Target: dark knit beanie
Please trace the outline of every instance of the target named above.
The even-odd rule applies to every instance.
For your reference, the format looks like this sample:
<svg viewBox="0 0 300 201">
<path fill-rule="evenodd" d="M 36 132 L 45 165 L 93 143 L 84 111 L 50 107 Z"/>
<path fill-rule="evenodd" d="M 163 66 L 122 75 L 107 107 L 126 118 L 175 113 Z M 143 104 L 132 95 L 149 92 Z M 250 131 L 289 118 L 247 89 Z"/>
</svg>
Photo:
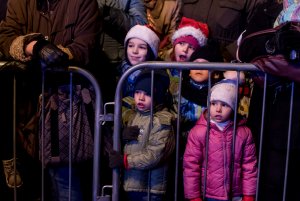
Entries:
<svg viewBox="0 0 300 201">
<path fill-rule="evenodd" d="M 154 70 L 154 75 L 153 82 L 154 80 L 153 87 L 153 99 L 155 103 L 155 104 L 159 104 L 163 103 L 169 87 L 170 81 L 169 77 L 165 70 Z M 135 84 L 135 91 L 137 90 L 141 90 L 146 92 L 150 97 L 151 95 L 151 79 L 152 73 L 151 75 L 151 70 L 143 70 L 138 76 L 136 79 Z"/>
<path fill-rule="evenodd" d="M 210 62 L 223 62 L 223 59 L 221 54 L 220 47 L 217 42 L 211 40 L 207 42 L 207 45 L 200 48 L 193 53 L 190 58 L 190 61 L 193 61 L 200 58 L 203 59 L 204 59 Z"/>
</svg>

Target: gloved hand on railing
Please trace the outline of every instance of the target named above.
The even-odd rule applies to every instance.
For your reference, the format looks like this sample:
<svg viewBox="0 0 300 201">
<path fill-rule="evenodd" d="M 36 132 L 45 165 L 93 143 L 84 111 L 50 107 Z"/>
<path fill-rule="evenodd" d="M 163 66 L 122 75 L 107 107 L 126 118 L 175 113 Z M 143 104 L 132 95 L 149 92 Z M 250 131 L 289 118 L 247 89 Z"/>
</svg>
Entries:
<svg viewBox="0 0 300 201">
<path fill-rule="evenodd" d="M 137 140 L 138 136 L 140 132 L 140 130 L 138 126 L 128 126 L 130 127 L 125 127 L 123 130 L 122 135 L 122 139 L 125 141 Z"/>
<path fill-rule="evenodd" d="M 33 47 L 33 55 L 34 57 L 39 59 L 41 63 L 43 71 L 44 69 L 57 70 L 65 70 L 68 66 L 68 55 L 60 49 L 55 45 L 46 40 L 42 39 L 41 39 L 37 41 Z"/>
</svg>

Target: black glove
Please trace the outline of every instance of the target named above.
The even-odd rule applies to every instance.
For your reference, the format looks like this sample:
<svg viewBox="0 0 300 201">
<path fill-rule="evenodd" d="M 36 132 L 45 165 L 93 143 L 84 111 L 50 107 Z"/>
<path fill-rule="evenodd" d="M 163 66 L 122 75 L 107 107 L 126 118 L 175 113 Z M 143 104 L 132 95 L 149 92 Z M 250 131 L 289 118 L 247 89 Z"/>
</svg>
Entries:
<svg viewBox="0 0 300 201">
<path fill-rule="evenodd" d="M 41 63 L 43 69 L 48 68 L 46 69 L 57 70 L 65 70 L 68 66 L 68 55 L 60 49 L 55 45 L 46 40 L 41 39 L 37 41 L 33 48 L 33 55 L 34 57 L 39 59 Z"/>
<path fill-rule="evenodd" d="M 123 129 L 122 138 L 124 141 L 137 140 L 138 136 L 140 132 L 140 130 L 138 126 L 128 126 L 130 127 L 126 127 Z"/>
<path fill-rule="evenodd" d="M 109 167 L 111 168 L 124 167 L 124 157 L 121 153 L 114 151 L 112 151 L 109 155 Z"/>
</svg>

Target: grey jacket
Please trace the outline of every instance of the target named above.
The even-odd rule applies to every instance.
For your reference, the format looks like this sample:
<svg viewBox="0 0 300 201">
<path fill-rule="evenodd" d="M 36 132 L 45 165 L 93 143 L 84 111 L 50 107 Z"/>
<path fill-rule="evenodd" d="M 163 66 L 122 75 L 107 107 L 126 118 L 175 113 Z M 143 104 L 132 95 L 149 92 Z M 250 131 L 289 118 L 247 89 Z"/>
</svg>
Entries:
<svg viewBox="0 0 300 201">
<path fill-rule="evenodd" d="M 126 144 L 124 148 L 124 152 L 127 156 L 128 164 L 128 169 L 125 170 L 124 185 L 124 190 L 126 191 L 147 192 L 148 187 L 150 188 L 150 192 L 156 194 L 162 194 L 166 192 L 167 179 L 168 161 L 174 150 L 175 144 L 175 139 L 171 124 L 172 114 L 165 109 L 155 113 L 153 119 L 153 128 L 150 130 L 150 112 L 144 113 L 137 112 L 132 115 L 127 126 L 132 126 L 137 125 L 140 129 L 140 134 L 137 141 L 132 141 Z M 149 176 L 151 180 L 147 180 Z"/>
</svg>

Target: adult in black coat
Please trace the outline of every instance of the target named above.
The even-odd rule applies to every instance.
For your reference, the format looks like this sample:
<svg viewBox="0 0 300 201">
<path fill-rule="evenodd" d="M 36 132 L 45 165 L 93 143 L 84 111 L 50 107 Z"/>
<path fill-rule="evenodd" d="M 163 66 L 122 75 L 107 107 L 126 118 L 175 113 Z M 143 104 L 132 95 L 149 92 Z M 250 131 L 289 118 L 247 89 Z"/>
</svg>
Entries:
<svg viewBox="0 0 300 201">
<path fill-rule="evenodd" d="M 295 82 L 293 102 L 293 110 L 291 125 L 291 141 L 289 152 L 289 156 L 288 169 L 286 169 L 286 160 L 287 153 L 289 117 L 292 85 L 290 80 L 284 79 L 280 73 L 274 75 L 269 74 L 272 78 L 272 83 L 268 82 L 265 105 L 264 129 L 262 136 L 262 140 L 261 159 L 258 195 L 258 200 L 267 201 L 279 201 L 283 200 L 284 194 L 284 187 L 285 171 L 288 171 L 287 180 L 286 193 L 285 200 L 289 201 L 300 200 L 300 194 L 297 185 L 293 185 L 298 182 L 300 178 L 300 128 L 299 122 L 300 116 L 300 83 Z M 269 1 L 258 8 L 244 35 L 244 36 L 257 31 L 265 29 L 272 28 L 275 20 L 282 9 L 282 3 Z M 250 104 L 248 125 L 251 129 L 257 144 L 259 150 L 261 123 L 263 88 L 256 83 L 254 86 Z M 261 59 L 255 59 L 251 61 L 254 64 L 262 64 Z M 299 63 L 294 65 L 299 67 Z"/>
</svg>

